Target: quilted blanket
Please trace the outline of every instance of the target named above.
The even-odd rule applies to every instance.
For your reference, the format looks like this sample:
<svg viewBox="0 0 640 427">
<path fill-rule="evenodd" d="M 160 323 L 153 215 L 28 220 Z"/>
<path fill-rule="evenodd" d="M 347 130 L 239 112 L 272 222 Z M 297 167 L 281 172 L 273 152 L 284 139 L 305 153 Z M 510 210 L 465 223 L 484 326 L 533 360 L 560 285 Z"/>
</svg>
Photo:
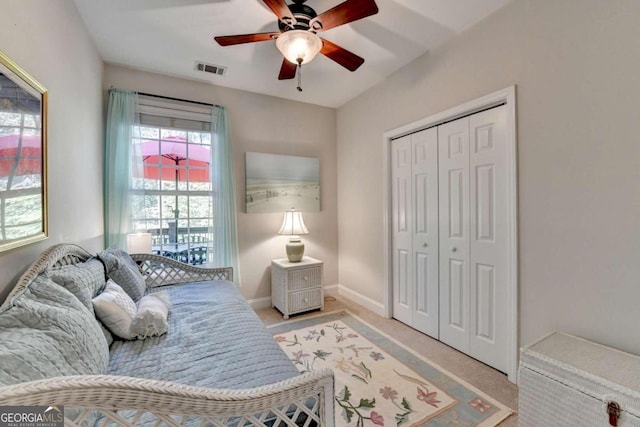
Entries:
<svg viewBox="0 0 640 427">
<path fill-rule="evenodd" d="M 49 277 L 39 276 L 19 295 L 0 307 L 0 360 L 0 386 L 57 376 L 97 374 L 105 374 L 109 357 L 107 343 L 93 314 L 68 290 L 55 283 Z"/>
<path fill-rule="evenodd" d="M 130 376 L 169 381 L 198 386 L 236 389 L 253 387 L 270 384 L 298 375 L 297 370 L 266 329 L 234 285 L 225 281 L 211 281 L 155 288 L 153 292 L 165 291 L 169 294 L 171 305 L 169 316 L 169 332 L 163 336 L 134 341 L 116 341 L 111 345 L 108 374 Z"/>
</svg>

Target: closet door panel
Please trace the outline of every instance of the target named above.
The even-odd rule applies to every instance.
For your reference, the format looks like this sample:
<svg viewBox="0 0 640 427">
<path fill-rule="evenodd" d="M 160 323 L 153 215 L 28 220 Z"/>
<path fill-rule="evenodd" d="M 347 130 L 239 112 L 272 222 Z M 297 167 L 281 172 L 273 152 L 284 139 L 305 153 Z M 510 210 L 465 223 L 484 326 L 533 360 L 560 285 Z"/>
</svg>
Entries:
<svg viewBox="0 0 640 427">
<path fill-rule="evenodd" d="M 412 325 L 413 312 L 415 303 L 414 299 L 412 242 L 413 224 L 412 199 L 412 163 L 411 136 L 406 136 L 392 142 L 391 150 L 392 164 L 391 172 L 392 186 L 392 235 L 393 295 L 393 317 L 409 325 Z"/>
<path fill-rule="evenodd" d="M 469 116 L 470 136 L 470 261 L 470 296 L 471 300 L 470 313 L 470 355 L 502 371 L 506 371 L 508 366 L 506 346 L 507 305 L 506 268 L 508 260 L 507 245 L 507 219 L 508 207 L 506 181 L 507 160 L 506 155 L 506 127 L 505 107 L 499 107 Z"/>
<path fill-rule="evenodd" d="M 465 327 L 465 320 L 466 316 L 464 304 L 465 300 L 465 278 L 466 274 L 465 269 L 465 262 L 461 260 L 450 257 L 449 260 L 448 278 L 447 282 L 449 303 L 448 308 L 448 326 L 455 328 L 459 331 L 464 331 Z"/>
<path fill-rule="evenodd" d="M 439 337 L 438 325 L 439 319 L 438 246 L 438 149 L 437 128 L 431 128 L 412 134 L 412 143 L 413 163 L 412 172 L 414 187 L 414 197 L 413 212 L 414 224 L 413 247 L 414 261 L 415 307 L 413 321 L 413 327 L 435 338 Z"/>
<path fill-rule="evenodd" d="M 439 294 L 440 312 L 439 333 L 442 341 L 468 354 L 469 348 L 469 305 L 469 238 L 469 118 L 463 118 L 438 126 L 439 180 L 439 255 L 440 290 Z"/>
</svg>

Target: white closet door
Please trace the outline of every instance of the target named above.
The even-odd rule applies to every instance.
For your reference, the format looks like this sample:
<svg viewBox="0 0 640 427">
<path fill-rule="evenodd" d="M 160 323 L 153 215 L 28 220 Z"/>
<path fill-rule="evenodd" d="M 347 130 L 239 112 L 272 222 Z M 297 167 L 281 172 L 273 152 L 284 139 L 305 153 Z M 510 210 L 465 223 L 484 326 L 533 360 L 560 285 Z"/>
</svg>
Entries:
<svg viewBox="0 0 640 427">
<path fill-rule="evenodd" d="M 470 322 L 469 281 L 469 117 L 444 124 L 438 127 L 439 177 L 439 229 L 440 251 L 439 258 L 440 290 L 439 294 L 440 308 L 440 340 L 464 352 L 469 353 Z"/>
<path fill-rule="evenodd" d="M 430 128 L 412 135 L 412 153 L 413 165 L 412 169 L 413 185 L 413 264 L 415 292 L 415 302 L 413 313 L 413 327 L 435 338 L 439 338 L 439 296 L 438 257 L 439 253 L 438 242 L 438 135 L 437 128 Z"/>
<path fill-rule="evenodd" d="M 392 146 L 392 223 L 392 237 L 393 289 L 393 316 L 398 320 L 412 326 L 413 310 L 413 301 L 412 296 L 413 288 L 412 243 L 412 183 L 411 170 L 412 166 L 411 155 L 411 136 L 406 136 L 393 141 Z"/>
<path fill-rule="evenodd" d="M 438 153 L 437 128 L 431 128 L 393 141 L 392 145 L 393 261 L 394 317 L 410 326 L 435 338 L 439 338 L 438 263 L 438 179 L 437 171 Z"/>
<path fill-rule="evenodd" d="M 507 332 L 508 312 L 507 290 L 508 242 L 508 206 L 506 135 L 506 108 L 503 106 L 469 116 L 470 138 L 470 260 L 470 309 L 471 329 L 469 354 L 478 359 L 504 372 L 508 370 Z"/>
<path fill-rule="evenodd" d="M 507 107 L 500 106 L 395 140 L 392 144 L 393 261 L 394 317 L 403 322 L 503 372 L 509 372 L 509 283 L 510 212 L 513 205 L 509 191 L 509 162 L 507 148 Z"/>
</svg>

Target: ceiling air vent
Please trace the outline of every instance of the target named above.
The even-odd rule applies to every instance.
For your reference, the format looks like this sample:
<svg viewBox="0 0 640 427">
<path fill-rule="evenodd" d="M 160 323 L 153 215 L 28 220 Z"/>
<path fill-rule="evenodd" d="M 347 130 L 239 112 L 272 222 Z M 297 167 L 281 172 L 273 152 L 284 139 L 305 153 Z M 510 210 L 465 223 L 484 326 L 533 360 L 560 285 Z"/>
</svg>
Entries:
<svg viewBox="0 0 640 427">
<path fill-rule="evenodd" d="M 199 71 L 209 73 L 221 76 L 224 76 L 226 73 L 227 67 L 218 65 L 209 64 L 201 62 L 196 62 L 195 70 Z"/>
</svg>

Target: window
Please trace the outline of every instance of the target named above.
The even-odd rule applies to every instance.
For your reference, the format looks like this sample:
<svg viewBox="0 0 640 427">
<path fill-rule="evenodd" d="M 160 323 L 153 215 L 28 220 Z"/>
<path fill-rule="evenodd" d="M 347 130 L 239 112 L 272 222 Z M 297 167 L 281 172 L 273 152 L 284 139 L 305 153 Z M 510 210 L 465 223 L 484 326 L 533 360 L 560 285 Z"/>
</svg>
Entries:
<svg viewBox="0 0 640 427">
<path fill-rule="evenodd" d="M 136 231 L 153 233 L 152 249 L 157 253 L 194 264 L 207 263 L 219 267 L 232 267 L 234 282 L 240 284 L 237 235 L 234 160 L 229 131 L 228 115 L 225 107 L 170 99 L 113 88 L 109 92 L 105 141 L 104 196 L 105 247 L 118 247 L 126 250 L 128 234 Z M 172 157 L 164 154 L 181 155 Z"/>
<path fill-rule="evenodd" d="M 0 224 L 0 241 L 5 241 L 35 234 L 42 230 L 42 191 L 41 132 L 40 127 L 41 119 L 39 109 L 31 113 L 23 111 L 13 111 L 9 108 L 0 105 L 0 218 L 4 219 Z"/>
<path fill-rule="evenodd" d="M 140 96 L 138 111 L 140 124 L 134 127 L 132 142 L 135 161 L 132 168 L 132 181 L 131 208 L 132 228 L 137 231 L 144 231 L 152 234 L 152 249 L 155 253 L 193 264 L 200 264 L 212 261 L 214 244 L 213 191 L 210 174 L 212 138 L 211 129 L 211 109 L 188 103 L 161 100 Z"/>
</svg>

